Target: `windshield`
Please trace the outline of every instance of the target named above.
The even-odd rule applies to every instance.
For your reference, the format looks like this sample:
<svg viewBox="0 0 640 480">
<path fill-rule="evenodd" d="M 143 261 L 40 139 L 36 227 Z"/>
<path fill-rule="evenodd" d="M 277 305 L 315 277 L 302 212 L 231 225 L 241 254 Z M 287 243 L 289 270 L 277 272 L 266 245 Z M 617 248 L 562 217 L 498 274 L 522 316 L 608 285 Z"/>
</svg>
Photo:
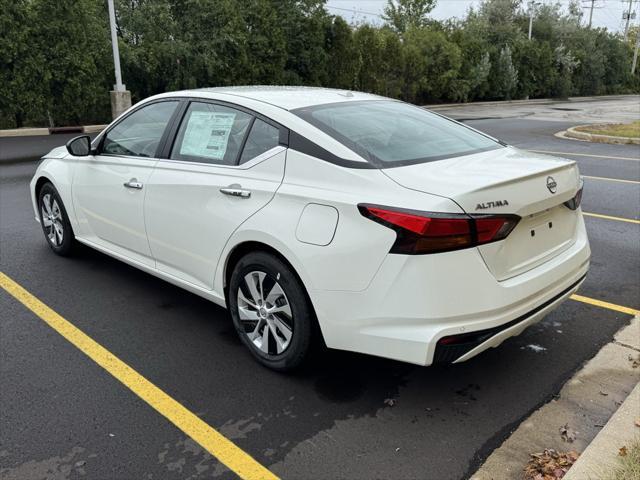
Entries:
<svg viewBox="0 0 640 480">
<path fill-rule="evenodd" d="M 364 101 L 360 102 L 346 102 L 315 106 L 292 110 L 295 114 L 320 129 L 360 155 L 378 168 L 386 168 L 427 162 L 476 153 L 503 147 L 496 141 L 469 128 L 418 107 L 397 101 Z"/>
</svg>

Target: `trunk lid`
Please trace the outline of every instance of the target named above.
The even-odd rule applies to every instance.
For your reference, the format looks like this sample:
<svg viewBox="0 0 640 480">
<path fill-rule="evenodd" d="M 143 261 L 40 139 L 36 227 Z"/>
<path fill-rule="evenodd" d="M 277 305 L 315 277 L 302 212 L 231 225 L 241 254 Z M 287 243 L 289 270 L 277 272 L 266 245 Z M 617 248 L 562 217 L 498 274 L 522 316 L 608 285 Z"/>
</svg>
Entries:
<svg viewBox="0 0 640 480">
<path fill-rule="evenodd" d="M 575 196 L 580 184 L 578 169 L 574 161 L 527 152 L 510 147 L 478 154 L 421 164 L 381 170 L 397 183 L 407 188 L 450 198 L 469 214 L 515 214 L 521 217 L 520 222 L 506 239 L 477 247 L 488 268 L 498 280 L 504 280 L 524 272 L 549 260 L 571 246 L 575 240 L 579 211 L 571 210 L 562 204 Z"/>
</svg>

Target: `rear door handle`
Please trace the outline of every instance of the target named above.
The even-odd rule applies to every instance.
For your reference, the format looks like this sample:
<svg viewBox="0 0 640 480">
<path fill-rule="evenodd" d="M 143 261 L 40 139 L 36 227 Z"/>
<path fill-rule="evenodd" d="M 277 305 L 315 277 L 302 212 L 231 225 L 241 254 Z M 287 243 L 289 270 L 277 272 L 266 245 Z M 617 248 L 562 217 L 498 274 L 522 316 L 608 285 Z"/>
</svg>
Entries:
<svg viewBox="0 0 640 480">
<path fill-rule="evenodd" d="M 138 182 L 136 178 L 133 178 L 127 182 L 123 183 L 124 187 L 134 189 L 142 189 L 144 185 L 140 182 Z"/>
<path fill-rule="evenodd" d="M 234 184 L 227 187 L 220 189 L 220 192 L 226 195 L 238 197 L 243 198 L 249 198 L 251 195 L 251 191 L 249 190 L 242 189 L 240 185 Z"/>
</svg>

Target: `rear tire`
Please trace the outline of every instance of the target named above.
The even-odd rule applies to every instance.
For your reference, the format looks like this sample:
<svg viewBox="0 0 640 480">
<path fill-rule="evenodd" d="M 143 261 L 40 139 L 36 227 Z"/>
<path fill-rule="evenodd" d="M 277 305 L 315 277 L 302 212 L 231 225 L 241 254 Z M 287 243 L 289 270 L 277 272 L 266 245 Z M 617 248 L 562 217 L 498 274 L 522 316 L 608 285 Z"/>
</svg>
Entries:
<svg viewBox="0 0 640 480">
<path fill-rule="evenodd" d="M 236 331 L 255 359 L 268 368 L 279 371 L 288 371 L 299 367 L 309 355 L 315 322 L 315 315 L 302 284 L 291 268 L 274 255 L 264 252 L 253 252 L 242 257 L 235 266 L 230 279 L 228 291 L 228 306 Z"/>
<path fill-rule="evenodd" d="M 43 185 L 38 194 L 38 208 L 41 225 L 47 242 L 55 254 L 62 256 L 66 256 L 70 255 L 76 242 L 72 228 L 64 205 L 55 187 L 49 181 Z"/>
</svg>

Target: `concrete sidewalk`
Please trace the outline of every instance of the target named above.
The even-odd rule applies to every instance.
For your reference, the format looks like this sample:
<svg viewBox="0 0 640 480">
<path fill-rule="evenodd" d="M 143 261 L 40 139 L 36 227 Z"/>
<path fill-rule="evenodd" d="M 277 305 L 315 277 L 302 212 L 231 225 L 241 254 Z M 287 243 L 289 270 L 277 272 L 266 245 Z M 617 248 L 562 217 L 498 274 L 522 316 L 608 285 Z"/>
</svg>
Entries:
<svg viewBox="0 0 640 480">
<path fill-rule="evenodd" d="M 640 438 L 640 429 L 635 423 L 640 416 L 640 385 L 639 383 L 618 410 L 609 420 L 602 430 L 585 450 L 563 478 L 567 480 L 600 480 L 611 474 L 619 464 L 618 460 L 620 448 L 624 447 L 629 448 L 635 439 Z"/>
</svg>

